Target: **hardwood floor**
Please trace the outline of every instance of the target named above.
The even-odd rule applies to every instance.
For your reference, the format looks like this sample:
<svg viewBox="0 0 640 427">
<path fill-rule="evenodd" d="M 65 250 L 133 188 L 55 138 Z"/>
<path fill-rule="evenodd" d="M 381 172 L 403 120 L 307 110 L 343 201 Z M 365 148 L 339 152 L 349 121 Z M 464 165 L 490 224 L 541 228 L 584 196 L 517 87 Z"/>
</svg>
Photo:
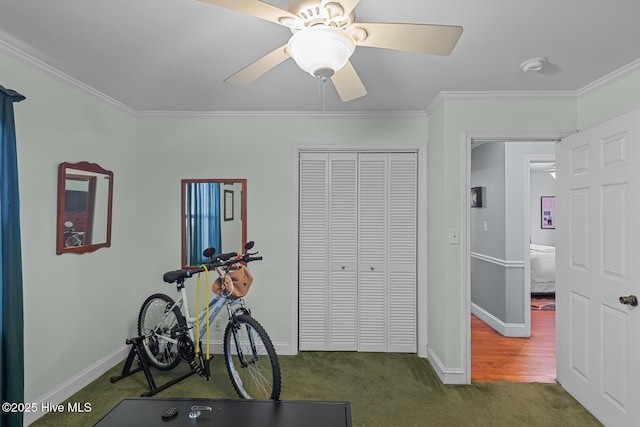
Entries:
<svg viewBox="0 0 640 427">
<path fill-rule="evenodd" d="M 508 338 L 501 335 L 476 317 L 472 315 L 471 330 L 472 339 L 471 362 L 472 381 L 477 382 L 485 381 L 540 382 L 551 383 L 555 382 L 556 372 L 555 331 L 555 311 L 537 310 L 532 310 L 531 316 L 532 336 L 528 338 Z"/>
</svg>

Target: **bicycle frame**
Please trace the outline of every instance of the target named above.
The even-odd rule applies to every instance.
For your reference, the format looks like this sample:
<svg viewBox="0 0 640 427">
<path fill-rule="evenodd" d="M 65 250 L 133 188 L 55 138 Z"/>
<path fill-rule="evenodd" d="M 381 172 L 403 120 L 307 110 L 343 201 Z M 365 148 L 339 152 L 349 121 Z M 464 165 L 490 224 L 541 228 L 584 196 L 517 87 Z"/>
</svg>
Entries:
<svg viewBox="0 0 640 427">
<path fill-rule="evenodd" d="M 188 329 L 188 334 L 195 344 L 195 338 L 193 330 L 199 319 L 200 325 L 199 337 L 201 342 L 206 334 L 207 325 L 212 324 L 214 320 L 220 312 L 223 306 L 227 306 L 229 316 L 230 320 L 235 312 L 234 307 L 245 308 L 243 299 L 232 300 L 220 295 L 215 294 L 213 298 L 208 302 L 209 312 L 209 317 L 207 322 L 204 321 L 207 313 L 207 307 L 203 308 L 197 317 L 192 317 L 188 301 L 187 291 L 185 286 L 181 283 L 179 291 L 181 295 L 170 308 L 166 310 L 166 315 L 172 313 L 174 307 L 178 307 L 185 319 Z M 162 335 L 158 335 L 159 338 L 177 345 L 177 340 Z"/>
</svg>

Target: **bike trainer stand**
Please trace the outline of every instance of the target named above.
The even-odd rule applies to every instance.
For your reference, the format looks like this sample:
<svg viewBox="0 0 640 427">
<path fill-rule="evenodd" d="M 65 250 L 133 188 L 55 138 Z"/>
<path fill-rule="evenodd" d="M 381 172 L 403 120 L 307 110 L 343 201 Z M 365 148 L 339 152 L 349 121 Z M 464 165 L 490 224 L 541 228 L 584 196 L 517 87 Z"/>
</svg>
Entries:
<svg viewBox="0 0 640 427">
<path fill-rule="evenodd" d="M 144 335 L 126 340 L 126 344 L 132 346 L 120 376 L 114 376 L 110 378 L 110 382 L 114 383 L 120 380 L 143 370 L 150 389 L 150 391 L 141 394 L 141 397 L 149 397 L 187 378 L 196 373 L 193 369 L 183 375 L 168 382 L 158 387 L 155 383 L 150 369 L 151 367 L 147 358 L 143 345 Z M 131 371 L 133 363 L 137 357 L 139 366 Z"/>
</svg>

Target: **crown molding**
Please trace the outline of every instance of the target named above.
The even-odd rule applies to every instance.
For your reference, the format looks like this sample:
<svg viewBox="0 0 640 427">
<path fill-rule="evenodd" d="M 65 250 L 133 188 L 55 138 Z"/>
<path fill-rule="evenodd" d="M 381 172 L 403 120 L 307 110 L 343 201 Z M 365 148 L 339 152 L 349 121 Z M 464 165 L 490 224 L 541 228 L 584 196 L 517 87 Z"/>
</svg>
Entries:
<svg viewBox="0 0 640 427">
<path fill-rule="evenodd" d="M 514 99 L 518 98 L 523 99 L 529 99 L 536 98 L 541 99 L 576 98 L 584 96 L 632 74 L 640 71 L 640 58 L 587 85 L 575 91 L 465 91 L 443 91 L 439 93 L 429 105 L 426 111 L 428 117 L 442 102 L 451 100 Z"/>
<path fill-rule="evenodd" d="M 443 101 L 458 100 L 462 101 L 467 100 L 491 100 L 514 99 L 571 99 L 576 97 L 576 91 L 441 91 L 427 107 L 426 113 L 428 117 Z"/>
<path fill-rule="evenodd" d="M 134 115 L 138 118 L 205 118 L 270 118 L 315 117 L 319 118 L 346 117 L 366 118 L 371 117 L 426 117 L 426 111 L 137 111 Z"/>
<path fill-rule="evenodd" d="M 591 83 L 576 91 L 578 97 L 587 95 L 597 90 L 614 82 L 637 72 L 640 71 L 640 58 L 602 77 Z"/>
<path fill-rule="evenodd" d="M 98 98 L 106 103 L 135 116 L 135 110 L 88 85 L 78 80 L 34 57 L 21 50 L 16 48 L 0 39 L 0 51 L 21 63 L 39 71 L 58 80 L 71 85 Z"/>
</svg>

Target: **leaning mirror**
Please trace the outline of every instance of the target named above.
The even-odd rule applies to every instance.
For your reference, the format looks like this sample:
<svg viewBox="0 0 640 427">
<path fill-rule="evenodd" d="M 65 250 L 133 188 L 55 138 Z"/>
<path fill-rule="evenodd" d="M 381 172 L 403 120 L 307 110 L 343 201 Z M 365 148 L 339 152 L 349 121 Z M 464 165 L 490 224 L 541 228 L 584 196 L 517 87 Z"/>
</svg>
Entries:
<svg viewBox="0 0 640 427">
<path fill-rule="evenodd" d="M 199 266 L 206 261 L 202 251 L 209 247 L 213 247 L 217 253 L 236 252 L 240 253 L 246 242 L 246 179 L 206 179 L 186 180 L 181 181 L 182 267 L 187 268 Z"/>
<path fill-rule="evenodd" d="M 109 247 L 111 238 L 111 223 L 113 180 L 113 172 L 104 169 L 97 164 L 88 162 L 70 163 L 65 162 L 59 165 L 56 250 L 57 254 L 91 252 L 103 247 Z"/>
</svg>

